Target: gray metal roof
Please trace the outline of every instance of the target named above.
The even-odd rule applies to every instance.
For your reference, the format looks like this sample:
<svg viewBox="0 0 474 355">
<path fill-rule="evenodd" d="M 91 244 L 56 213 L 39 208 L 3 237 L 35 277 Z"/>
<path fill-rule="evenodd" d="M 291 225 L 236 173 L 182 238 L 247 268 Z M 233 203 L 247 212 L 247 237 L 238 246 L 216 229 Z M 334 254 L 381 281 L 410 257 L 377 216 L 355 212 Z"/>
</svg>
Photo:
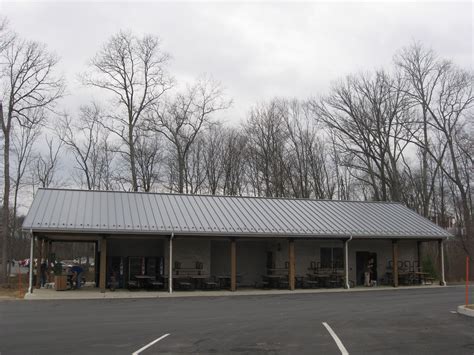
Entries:
<svg viewBox="0 0 474 355">
<path fill-rule="evenodd" d="M 396 203 L 341 201 L 298 199 L 215 196 L 151 193 L 142 193 L 49 189 L 39 189 L 23 224 L 23 230 L 40 232 L 123 234 L 157 234 L 194 235 L 243 236 L 333 237 L 342 236 L 386 238 L 445 238 L 451 235 L 447 232 L 403 205 Z"/>
</svg>

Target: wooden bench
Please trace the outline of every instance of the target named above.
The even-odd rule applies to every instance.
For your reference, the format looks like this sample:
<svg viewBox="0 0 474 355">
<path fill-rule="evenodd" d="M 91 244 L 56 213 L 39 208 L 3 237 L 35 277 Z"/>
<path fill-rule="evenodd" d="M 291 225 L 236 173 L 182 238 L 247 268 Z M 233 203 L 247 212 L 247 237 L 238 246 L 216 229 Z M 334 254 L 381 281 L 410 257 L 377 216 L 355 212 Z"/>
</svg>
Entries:
<svg viewBox="0 0 474 355">
<path fill-rule="evenodd" d="M 204 285 L 206 289 L 217 289 L 218 287 L 218 283 L 216 281 L 210 280 L 206 280 L 205 282 L 204 280 Z"/>
<path fill-rule="evenodd" d="M 164 283 L 162 281 L 156 280 L 152 280 L 148 282 L 149 287 L 155 289 L 160 289 L 164 287 Z"/>
<path fill-rule="evenodd" d="M 319 286 L 319 285 L 318 281 L 309 280 L 305 280 L 304 282 L 304 286 L 308 288 L 314 288 Z"/>
</svg>

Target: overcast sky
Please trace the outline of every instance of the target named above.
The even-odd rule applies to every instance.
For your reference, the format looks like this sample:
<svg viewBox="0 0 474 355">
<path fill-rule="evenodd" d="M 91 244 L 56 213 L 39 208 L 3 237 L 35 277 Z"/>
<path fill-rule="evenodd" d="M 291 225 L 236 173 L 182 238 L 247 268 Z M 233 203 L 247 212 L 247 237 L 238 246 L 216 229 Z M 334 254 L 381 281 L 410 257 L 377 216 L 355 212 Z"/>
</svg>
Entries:
<svg viewBox="0 0 474 355">
<path fill-rule="evenodd" d="M 278 96 L 303 98 L 324 93 L 332 81 L 351 73 L 389 66 L 396 50 L 417 40 L 436 50 L 441 56 L 450 58 L 462 66 L 472 68 L 473 28 L 473 8 L 471 2 L 425 2 L 417 3 L 397 2 L 275 3 L 181 2 L 177 3 L 157 2 L 131 3 L 57 2 L 11 3 L 0 0 L 0 14 L 7 16 L 13 29 L 24 37 L 44 42 L 61 57 L 60 69 L 68 80 L 69 95 L 62 103 L 70 112 L 93 97 L 91 93 L 80 86 L 76 74 L 85 70 L 87 62 L 108 38 L 121 29 L 129 29 L 138 34 L 149 33 L 158 35 L 162 40 L 164 49 L 172 55 L 170 71 L 181 82 L 188 82 L 202 74 L 209 74 L 223 84 L 229 97 L 234 101 L 233 108 L 224 114 L 226 121 L 237 122 L 243 119 L 251 106 L 256 102 Z"/>
</svg>

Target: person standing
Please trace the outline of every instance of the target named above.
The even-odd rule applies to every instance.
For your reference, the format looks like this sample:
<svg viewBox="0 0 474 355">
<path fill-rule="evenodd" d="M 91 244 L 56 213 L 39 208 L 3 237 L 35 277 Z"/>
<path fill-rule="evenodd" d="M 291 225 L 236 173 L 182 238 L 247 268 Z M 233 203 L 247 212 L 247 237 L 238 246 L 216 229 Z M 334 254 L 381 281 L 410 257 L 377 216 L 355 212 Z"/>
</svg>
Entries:
<svg viewBox="0 0 474 355">
<path fill-rule="evenodd" d="M 41 287 L 44 287 L 47 281 L 47 265 L 46 261 L 43 261 L 40 266 L 40 283 Z"/>
<path fill-rule="evenodd" d="M 72 273 L 72 280 L 71 287 L 73 287 L 75 281 L 75 288 L 78 289 L 81 287 L 81 281 L 84 270 L 80 265 L 73 265 L 70 270 Z"/>
</svg>

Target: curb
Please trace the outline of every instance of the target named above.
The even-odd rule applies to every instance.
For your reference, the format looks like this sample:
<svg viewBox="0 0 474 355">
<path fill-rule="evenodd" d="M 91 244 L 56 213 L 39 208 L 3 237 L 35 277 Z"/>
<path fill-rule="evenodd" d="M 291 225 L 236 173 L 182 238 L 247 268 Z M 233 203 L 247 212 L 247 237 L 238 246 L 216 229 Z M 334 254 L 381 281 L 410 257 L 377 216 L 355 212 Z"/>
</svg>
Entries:
<svg viewBox="0 0 474 355">
<path fill-rule="evenodd" d="M 460 305 L 459 307 L 458 305 L 457 312 L 460 314 L 471 317 L 474 317 L 474 309 L 467 308 L 465 305 Z"/>
<path fill-rule="evenodd" d="M 304 294 L 321 294 L 373 292 L 375 291 L 388 292 L 392 291 L 398 292 L 406 290 L 437 289 L 445 288 L 450 286 L 429 285 L 431 286 L 410 286 L 397 288 L 389 287 L 362 288 L 344 289 L 314 289 L 290 291 L 291 290 L 273 290 L 269 291 L 257 290 L 251 290 L 247 291 L 243 290 L 234 292 L 226 291 L 208 291 L 174 292 L 170 294 L 166 292 L 145 292 L 141 293 L 127 292 L 105 292 L 107 293 L 92 292 L 72 294 L 56 294 L 55 291 L 51 294 L 42 294 L 42 292 L 36 292 L 32 294 L 25 294 L 24 299 L 29 301 L 44 300 L 74 300 L 97 299 L 124 299 L 179 298 L 208 297 L 228 297 L 251 296 L 299 295 Z"/>
</svg>

